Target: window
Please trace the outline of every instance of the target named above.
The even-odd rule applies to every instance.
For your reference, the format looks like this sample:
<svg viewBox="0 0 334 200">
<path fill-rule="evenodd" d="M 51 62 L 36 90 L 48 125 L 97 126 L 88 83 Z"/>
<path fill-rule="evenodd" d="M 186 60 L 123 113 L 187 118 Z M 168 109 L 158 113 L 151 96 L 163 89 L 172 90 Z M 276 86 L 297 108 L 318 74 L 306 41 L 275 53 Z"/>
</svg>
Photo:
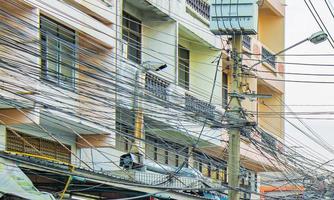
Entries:
<svg viewBox="0 0 334 200">
<path fill-rule="evenodd" d="M 271 67 L 275 69 L 276 67 L 276 56 L 267 49 L 264 47 L 262 47 L 262 60 L 269 64 Z"/>
<path fill-rule="evenodd" d="M 221 179 L 220 174 L 220 170 L 218 169 L 216 169 L 216 179 L 219 180 Z"/>
<path fill-rule="evenodd" d="M 181 46 L 179 46 L 178 50 L 179 54 L 178 57 L 179 55 L 178 62 L 179 60 L 178 73 L 178 81 L 180 86 L 188 90 L 189 88 L 189 63 L 190 55 L 189 50 L 188 50 Z"/>
<path fill-rule="evenodd" d="M 42 56 L 42 77 L 46 80 L 51 81 L 57 84 L 65 86 L 69 86 L 74 87 L 75 75 L 75 32 L 72 30 L 55 22 L 54 21 L 43 16 L 41 16 L 40 21 L 40 31 L 42 42 L 41 46 Z"/>
<path fill-rule="evenodd" d="M 158 149 L 155 145 L 154 147 L 154 161 L 157 161 L 158 159 Z"/>
<path fill-rule="evenodd" d="M 227 167 L 225 167 L 223 171 L 223 179 L 224 183 L 227 183 Z"/>
<path fill-rule="evenodd" d="M 200 162 L 199 161 L 198 169 L 202 174 L 203 168 L 202 163 Z"/>
<path fill-rule="evenodd" d="M 128 59 L 136 63 L 141 63 L 141 21 L 140 21 L 132 16 L 125 12 L 123 12 L 123 24 L 122 35 L 123 39 L 128 45 L 128 50 L 127 55 Z"/>
<path fill-rule="evenodd" d="M 130 149 L 133 138 L 131 137 L 133 134 L 133 129 L 127 124 L 116 121 L 116 149 L 121 151 L 128 152 Z"/>
<path fill-rule="evenodd" d="M 168 151 L 165 151 L 165 164 L 166 164 L 170 163 L 168 161 Z"/>
<path fill-rule="evenodd" d="M 122 109 L 118 107 L 116 109 L 116 149 L 121 151 L 128 152 L 131 150 L 131 146 L 134 140 L 133 137 L 134 130 L 133 126 L 134 120 L 134 113 L 132 112 L 125 112 L 127 111 Z"/>
<path fill-rule="evenodd" d="M 179 155 L 175 155 L 175 166 L 178 167 L 179 165 Z"/>
<path fill-rule="evenodd" d="M 6 139 L 6 150 L 36 155 L 40 155 L 40 153 L 45 156 L 50 158 L 59 160 L 68 163 L 72 162 L 71 161 L 71 154 L 67 149 L 71 150 L 71 146 L 65 144 L 66 148 L 63 147 L 60 143 L 50 140 L 42 138 L 21 133 L 10 131 L 12 130 L 7 130 Z"/>
<path fill-rule="evenodd" d="M 228 75 L 225 73 L 223 73 L 223 84 L 222 88 L 223 86 L 222 91 L 223 89 L 222 93 L 223 107 L 225 108 L 227 106 L 228 102 Z"/>
<path fill-rule="evenodd" d="M 187 157 L 184 158 L 185 166 L 187 169 L 189 166 L 189 158 Z"/>
</svg>

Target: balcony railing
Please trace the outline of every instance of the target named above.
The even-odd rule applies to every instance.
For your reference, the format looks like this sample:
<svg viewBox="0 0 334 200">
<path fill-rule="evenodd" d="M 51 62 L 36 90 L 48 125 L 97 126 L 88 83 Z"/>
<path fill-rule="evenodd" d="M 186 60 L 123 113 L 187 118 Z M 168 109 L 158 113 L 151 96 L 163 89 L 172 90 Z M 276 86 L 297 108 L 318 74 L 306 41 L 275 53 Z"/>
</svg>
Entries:
<svg viewBox="0 0 334 200">
<path fill-rule="evenodd" d="M 167 100 L 168 90 L 170 83 L 163 79 L 157 76 L 150 73 L 147 73 L 145 79 L 145 89 L 150 92 L 157 97 L 164 100 Z"/>
<path fill-rule="evenodd" d="M 264 47 L 262 47 L 262 60 L 270 65 L 272 68 L 276 69 L 276 56 L 273 54 L 268 50 Z"/>
<path fill-rule="evenodd" d="M 135 176 L 135 180 L 138 182 L 142 184 L 149 185 L 157 185 L 173 187 L 177 188 L 180 187 L 195 185 L 201 185 L 201 179 L 192 178 L 186 177 L 179 177 L 175 178 L 169 175 L 157 174 L 136 171 L 134 172 Z"/>
<path fill-rule="evenodd" d="M 251 50 L 251 37 L 247 35 L 243 35 L 243 37 L 242 41 L 243 45 L 246 49 Z"/>
<path fill-rule="evenodd" d="M 192 8 L 201 16 L 206 19 L 209 20 L 210 16 L 210 5 L 206 2 L 203 0 L 186 0 L 186 3 Z"/>
<path fill-rule="evenodd" d="M 188 94 L 186 94 L 185 99 L 185 110 L 193 112 L 200 116 L 204 117 L 211 120 L 214 120 L 215 114 L 214 116 L 215 111 L 215 107 L 212 105 L 204 101 L 200 100 L 193 96 Z"/>
</svg>

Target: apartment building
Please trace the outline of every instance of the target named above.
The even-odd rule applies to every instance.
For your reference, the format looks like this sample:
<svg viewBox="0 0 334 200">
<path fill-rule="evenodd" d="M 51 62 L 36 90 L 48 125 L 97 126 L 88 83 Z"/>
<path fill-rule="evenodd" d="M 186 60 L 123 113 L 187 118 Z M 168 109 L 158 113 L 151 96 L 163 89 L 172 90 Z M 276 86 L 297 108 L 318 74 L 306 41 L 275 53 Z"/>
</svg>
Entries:
<svg viewBox="0 0 334 200">
<path fill-rule="evenodd" d="M 187 168 L 198 170 L 203 176 L 207 177 L 213 182 L 227 182 L 227 172 L 226 165 L 227 155 L 223 153 L 227 146 L 228 135 L 225 129 L 214 123 L 221 120 L 228 101 L 228 94 L 231 83 L 231 63 L 226 58 L 220 64 L 211 104 L 210 97 L 215 75 L 215 62 L 226 45 L 227 37 L 219 37 L 212 34 L 208 29 L 210 4 L 206 1 L 194 0 L 164 2 L 143 0 L 139 2 L 128 0 L 123 2 L 123 38 L 127 49 L 126 56 L 136 62 L 156 61 L 168 65 L 166 69 L 160 72 L 147 72 L 145 80 L 146 93 L 156 97 L 154 101 L 162 101 L 156 109 L 169 114 L 159 114 L 153 115 L 151 104 L 143 105 L 143 111 L 146 115 L 145 122 L 145 138 L 151 142 L 144 147 L 146 154 L 146 159 L 155 161 L 165 166 L 179 167 L 181 162 L 186 161 Z M 245 93 L 272 96 L 268 98 L 254 98 L 243 100 L 243 108 L 260 127 L 264 133 L 249 133 L 260 141 L 266 141 L 270 146 L 282 150 L 282 145 L 279 141 L 284 142 L 284 123 L 282 118 L 266 116 L 267 112 L 283 112 L 284 92 L 284 76 L 280 73 L 285 71 L 281 58 L 276 57 L 254 66 L 255 72 L 259 78 L 246 78 L 247 86 Z M 259 7 L 259 25 L 258 36 L 243 36 L 243 65 L 252 66 L 260 60 L 269 57 L 280 50 L 284 49 L 284 2 L 275 0 L 271 1 L 262 1 Z M 241 180 L 241 185 L 254 191 L 258 191 L 256 181 L 258 172 L 269 170 L 277 170 L 266 157 L 271 157 L 270 152 L 265 157 L 255 150 L 251 143 L 247 139 L 246 132 L 241 147 L 242 165 L 245 170 L 244 176 Z M 206 122 L 196 148 L 192 148 L 192 144 L 201 133 L 203 122 L 200 117 L 211 119 Z M 181 114 L 179 109 L 167 106 L 176 100 L 184 109 Z M 168 150 L 168 145 L 183 151 L 176 154 Z M 129 143 L 123 147 L 119 144 L 119 150 L 128 150 Z M 129 40 L 129 30 L 137 34 Z M 250 194 L 241 194 L 245 199 L 250 198 Z M 228 58 L 229 54 L 223 51 L 223 56 Z M 206 162 L 205 156 L 209 156 L 211 160 Z M 186 144 L 189 148 L 180 148 Z M 132 23 L 137 25 L 130 29 Z M 167 143 L 162 145 L 161 139 Z M 171 120 L 170 115 L 175 116 Z M 205 151 L 205 155 L 200 154 Z"/>
<path fill-rule="evenodd" d="M 50 192 L 63 190 L 65 197 L 78 196 L 95 199 L 101 197 L 118 198 L 161 191 L 144 185 L 156 185 L 159 179 L 163 186 L 176 187 L 219 187 L 227 183 L 227 128 L 223 126 L 225 109 L 228 105 L 231 76 L 228 37 L 215 35 L 209 30 L 210 4 L 204 0 L 177 0 L 173 1 L 149 0 L 100 0 L 88 1 L 84 0 L 48 1 L 32 0 L 2 2 L 0 8 L 2 44 L 0 50 L 2 68 L 0 124 L 1 128 L 1 148 L 7 158 L 24 159 L 33 158 L 34 163 L 46 160 L 67 169 L 77 168 L 70 177 L 59 175 L 60 184 L 40 179 L 26 165 L 23 170 L 40 190 Z M 282 119 L 266 117 L 260 113 L 283 111 L 281 105 L 284 100 L 284 83 L 272 79 L 285 80 L 279 72 L 284 72 L 284 65 L 277 62 L 281 58 L 274 58 L 255 66 L 257 78 L 246 78 L 249 91 L 258 94 L 271 94 L 272 98 L 245 100 L 243 106 L 266 134 L 249 133 L 260 141 L 263 137 L 284 140 L 284 124 Z M 243 36 L 244 65 L 250 66 L 284 48 L 284 2 L 277 0 L 263 0 L 259 6 L 259 25 L 258 36 Z M 250 144 L 245 134 L 241 147 L 241 185 L 247 192 L 240 194 L 243 199 L 256 198 L 251 192 L 258 192 L 258 172 L 277 169 Z M 136 140 L 142 157 L 141 170 L 122 169 L 120 158 L 133 150 Z M 225 198 L 227 189 L 218 193 L 198 191 L 194 193 L 180 192 L 167 192 L 167 196 L 176 199 Z M 110 179 L 127 180 L 129 176 L 143 186 L 110 185 L 105 176 Z M 93 188 L 97 184 L 95 180 L 102 180 L 106 190 L 89 190 L 85 193 L 75 192 L 86 187 L 85 183 Z M 141 121 L 140 138 L 135 137 L 137 119 Z M 165 69 L 145 69 L 146 65 L 152 66 L 159 65 Z M 170 180 L 167 175 L 176 171 L 180 174 Z M 281 148 L 273 139 L 271 146 Z M 50 183 L 55 184 L 54 188 L 49 188 Z M 91 174 L 90 180 L 85 174 Z"/>
<path fill-rule="evenodd" d="M 108 159 L 107 165 L 118 169 L 118 164 L 121 152 L 114 151 L 108 154 L 115 146 L 115 97 L 116 46 L 117 30 L 116 19 L 118 1 L 37 1 L 10 1 L 1 1 L 0 11 L 1 25 L 0 31 L 1 39 L 1 120 L 1 136 L 2 174 L 3 180 L 10 180 L 12 184 L 8 187 L 1 187 L 5 198 L 16 197 L 38 199 L 46 199 L 28 187 L 33 184 L 41 191 L 46 191 L 52 194 L 56 199 L 64 199 L 87 198 L 94 199 L 102 197 L 111 198 L 119 198 L 133 196 L 133 192 L 125 187 L 119 192 L 120 188 L 96 181 L 110 175 L 105 172 L 101 173 L 102 166 L 94 166 L 94 160 L 85 160 L 85 156 L 92 148 Z M 143 193 L 137 191 L 136 195 Z"/>
</svg>

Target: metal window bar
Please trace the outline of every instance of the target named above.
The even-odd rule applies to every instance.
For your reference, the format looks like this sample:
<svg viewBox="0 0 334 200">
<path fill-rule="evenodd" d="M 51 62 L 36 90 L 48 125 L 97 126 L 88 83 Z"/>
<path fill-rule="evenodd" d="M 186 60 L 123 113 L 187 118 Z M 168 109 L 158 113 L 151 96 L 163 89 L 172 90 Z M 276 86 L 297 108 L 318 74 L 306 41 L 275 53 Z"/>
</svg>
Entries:
<svg viewBox="0 0 334 200">
<path fill-rule="evenodd" d="M 242 41 L 243 45 L 246 49 L 251 50 L 251 37 L 247 35 L 243 35 L 243 37 Z"/>
<path fill-rule="evenodd" d="M 210 5 L 206 2 L 202 0 L 186 0 L 186 3 L 191 7 L 198 13 L 203 17 L 208 20 L 209 20 L 210 16 Z"/>
<path fill-rule="evenodd" d="M 40 20 L 40 31 L 42 42 L 41 46 L 42 60 L 42 75 L 45 80 L 48 80 L 63 86 L 75 87 L 75 61 L 76 57 L 75 48 L 76 44 L 75 31 L 46 17 L 41 15 Z M 67 71 L 65 70 L 70 70 L 70 74 L 65 74 L 61 71 Z M 50 65 L 54 65 L 55 69 L 51 69 Z"/>
<path fill-rule="evenodd" d="M 22 133 L 18 133 L 21 137 L 22 138 L 19 137 L 10 130 L 7 130 L 6 143 L 6 150 L 11 151 L 13 151 L 23 153 L 27 153 L 37 155 L 39 155 L 39 153 L 35 151 L 38 150 L 42 155 L 68 163 L 72 162 L 71 161 L 71 156 L 70 152 L 62 146 L 56 142 L 46 139 Z M 69 149 L 71 149 L 72 148 L 68 145 L 64 145 Z M 33 149 L 30 145 L 34 146 L 34 148 Z"/>
<path fill-rule="evenodd" d="M 142 43 L 141 44 L 142 36 L 142 22 L 133 16 L 127 13 L 128 12 L 123 12 L 122 28 L 122 38 L 128 43 L 127 50 L 127 55 L 128 59 L 138 64 L 140 64 L 142 55 L 141 51 Z"/>
<path fill-rule="evenodd" d="M 262 47 L 262 60 L 266 60 L 264 61 L 266 62 L 272 67 L 275 69 L 276 67 L 276 56 L 264 47 Z"/>
</svg>

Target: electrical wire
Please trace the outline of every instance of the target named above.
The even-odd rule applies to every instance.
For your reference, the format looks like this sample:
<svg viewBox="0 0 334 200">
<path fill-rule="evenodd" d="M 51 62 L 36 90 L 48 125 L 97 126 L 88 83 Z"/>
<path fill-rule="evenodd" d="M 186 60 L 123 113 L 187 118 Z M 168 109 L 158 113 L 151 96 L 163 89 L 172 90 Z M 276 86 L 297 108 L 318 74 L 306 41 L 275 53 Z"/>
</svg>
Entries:
<svg viewBox="0 0 334 200">
<path fill-rule="evenodd" d="M 16 73 L 17 73 L 17 72 L 16 71 Z"/>
</svg>

